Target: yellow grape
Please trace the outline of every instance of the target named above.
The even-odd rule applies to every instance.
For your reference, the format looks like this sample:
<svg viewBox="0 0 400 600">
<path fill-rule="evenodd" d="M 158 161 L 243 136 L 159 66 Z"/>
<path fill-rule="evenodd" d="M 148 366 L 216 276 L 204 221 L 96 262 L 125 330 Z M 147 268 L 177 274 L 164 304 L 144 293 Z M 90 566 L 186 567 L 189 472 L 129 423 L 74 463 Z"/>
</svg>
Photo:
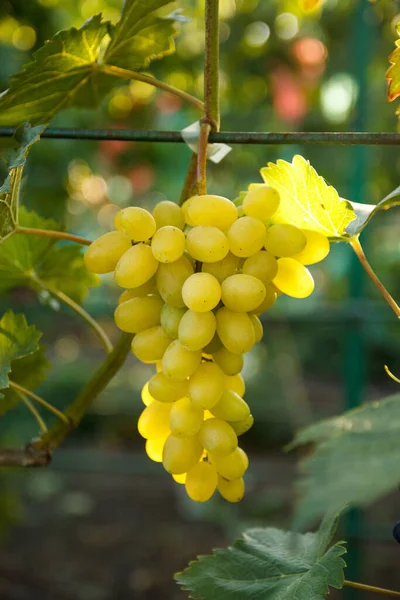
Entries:
<svg viewBox="0 0 400 600">
<path fill-rule="evenodd" d="M 240 447 L 237 447 L 231 454 L 223 456 L 209 452 L 208 457 L 211 463 L 215 468 L 220 476 L 228 480 L 234 480 L 242 477 L 246 471 L 249 463 L 247 455 Z"/>
<path fill-rule="evenodd" d="M 177 204 L 173 202 L 169 201 L 160 201 L 154 208 L 152 213 L 155 220 L 157 229 L 167 226 L 173 226 L 183 230 L 185 226 L 185 219 L 181 207 Z"/>
<path fill-rule="evenodd" d="M 172 226 L 166 226 L 157 230 L 152 239 L 151 248 L 154 256 L 160 263 L 170 263 L 179 259 L 183 254 L 185 250 L 186 242 L 185 234 L 179 228 Z"/>
<path fill-rule="evenodd" d="M 225 421 L 241 421 L 247 418 L 250 414 L 250 409 L 246 402 L 235 392 L 229 389 L 225 389 L 220 399 L 216 405 L 209 410 L 216 417 Z"/>
<path fill-rule="evenodd" d="M 115 310 L 114 317 L 117 327 L 123 331 L 130 333 L 137 333 L 160 324 L 160 316 L 163 303 L 162 299 L 158 296 L 148 296 L 133 298 L 119 305 Z"/>
<path fill-rule="evenodd" d="M 216 319 L 214 314 L 212 311 L 204 312 L 196 312 L 188 309 L 181 320 L 179 326 L 179 332 L 178 337 L 183 346 L 192 351 L 201 350 L 211 342 L 216 331 Z"/>
<path fill-rule="evenodd" d="M 259 220 L 252 217 L 246 216 L 238 219 L 230 228 L 227 233 L 227 237 L 229 242 L 230 251 L 235 255 L 241 257 L 248 257 L 260 251 L 265 242 L 266 229 L 264 224 Z"/>
<path fill-rule="evenodd" d="M 163 357 L 164 353 L 173 340 L 166 334 L 161 326 L 157 326 L 142 331 L 136 334 L 132 342 L 132 352 L 139 360 L 145 363 L 153 363 L 159 360 Z"/>
<path fill-rule="evenodd" d="M 173 339 L 178 339 L 178 334 L 180 321 L 187 310 L 186 308 L 179 308 L 171 306 L 165 303 L 161 310 L 161 324 L 165 332 Z"/>
<path fill-rule="evenodd" d="M 220 476 L 219 475 L 218 482 L 218 490 L 223 498 L 229 502 L 234 503 L 239 502 L 243 498 L 245 491 L 245 486 L 243 478 L 241 478 L 229 481 Z"/>
<path fill-rule="evenodd" d="M 280 196 L 278 190 L 267 185 L 260 185 L 249 190 L 243 200 L 243 210 L 246 215 L 260 219 L 261 221 L 265 221 L 269 220 L 279 207 L 280 201 Z"/>
<path fill-rule="evenodd" d="M 166 439 L 168 436 L 168 434 L 159 438 L 146 440 L 145 446 L 145 450 L 147 455 L 152 461 L 160 463 L 162 462 L 163 450 Z"/>
<path fill-rule="evenodd" d="M 185 219 L 186 223 L 190 226 L 194 226 L 194 224 L 195 223 L 191 222 L 189 215 L 189 209 L 191 201 L 191 198 L 189 198 L 182 204 L 181 209 Z"/>
<path fill-rule="evenodd" d="M 163 465 L 167 472 L 171 474 L 176 475 L 187 473 L 190 469 L 198 463 L 202 454 L 203 448 L 197 436 L 186 438 L 178 438 L 172 435 L 170 435 L 166 440 L 163 451 Z"/>
<path fill-rule="evenodd" d="M 174 402 L 186 396 L 188 392 L 188 384 L 187 380 L 178 382 L 174 382 L 167 378 L 162 372 L 158 372 L 148 381 L 148 390 L 151 397 L 160 402 Z"/>
<path fill-rule="evenodd" d="M 153 255 L 150 247 L 142 243 L 132 246 L 122 255 L 115 268 L 115 280 L 117 284 L 124 288 L 135 288 L 141 286 L 153 277 L 157 270 L 159 264 Z"/>
<path fill-rule="evenodd" d="M 225 307 L 218 309 L 216 314 L 217 322 L 217 332 L 224 346 L 231 352 L 235 354 L 243 354 L 251 350 L 255 343 L 255 337 L 253 325 L 247 313 L 240 313 L 232 311 Z"/>
<path fill-rule="evenodd" d="M 211 357 L 211 355 L 219 350 L 223 347 L 221 342 L 217 333 L 215 333 L 210 343 L 203 349 L 203 353 L 206 354 L 210 357 Z"/>
<path fill-rule="evenodd" d="M 254 329 L 255 337 L 255 343 L 257 343 L 261 341 L 263 337 L 263 326 L 259 318 L 255 315 L 249 315 Z"/>
<path fill-rule="evenodd" d="M 304 265 L 308 265 L 317 263 L 323 260 L 329 254 L 330 248 L 330 244 L 328 238 L 319 232 L 304 229 L 302 230 L 307 239 L 305 248 L 300 252 L 291 257 Z"/>
<path fill-rule="evenodd" d="M 186 256 L 184 256 L 172 263 L 164 264 L 160 264 L 156 276 L 157 285 L 159 293 L 165 302 L 174 307 L 183 308 L 185 305 L 182 298 L 182 287 L 184 283 L 194 272 L 194 268 Z"/>
<path fill-rule="evenodd" d="M 212 275 L 221 283 L 228 277 L 235 274 L 238 271 L 240 263 L 240 258 L 236 256 L 230 252 L 221 260 L 216 262 L 204 262 L 202 266 L 202 272 L 208 273 Z"/>
<path fill-rule="evenodd" d="M 116 226 L 128 236 L 132 240 L 136 242 L 145 241 L 152 237 L 156 230 L 156 223 L 153 216 L 146 210 L 140 207 L 126 207 L 118 212 L 116 218 Z"/>
<path fill-rule="evenodd" d="M 306 245 L 307 239 L 302 230 L 291 224 L 279 224 L 269 227 L 267 230 L 265 242 L 265 249 L 277 257 L 289 257 L 302 251 Z"/>
<path fill-rule="evenodd" d="M 183 474 L 172 474 L 172 477 L 176 483 L 185 485 L 186 479 L 186 473 L 181 473 Z"/>
<path fill-rule="evenodd" d="M 213 353 L 213 359 L 221 368 L 226 375 L 234 376 L 240 373 L 243 368 L 244 361 L 242 355 L 240 354 L 233 353 L 223 346 L 219 351 Z"/>
<path fill-rule="evenodd" d="M 201 409 L 194 407 L 191 401 L 188 397 L 184 397 L 173 404 L 170 415 L 170 426 L 171 434 L 177 437 L 182 438 L 190 437 L 198 433 L 203 423 L 204 417 L 203 409 Z"/>
<path fill-rule="evenodd" d="M 147 406 L 152 403 L 155 399 L 150 393 L 149 388 L 149 382 L 146 382 L 143 387 L 141 393 L 141 398 L 144 405 Z"/>
<path fill-rule="evenodd" d="M 222 230 L 227 230 L 235 222 L 238 217 L 238 212 L 236 206 L 228 199 L 222 196 L 207 195 L 193 196 L 190 200 L 188 207 L 188 215 L 191 222 L 196 226 L 209 226 L 216 227 Z"/>
<path fill-rule="evenodd" d="M 155 400 L 143 410 L 138 421 L 138 430 L 141 436 L 146 439 L 157 439 L 169 435 L 169 422 L 170 418 L 171 404 L 160 403 Z"/>
<path fill-rule="evenodd" d="M 221 298 L 221 286 L 215 277 L 206 273 L 195 273 L 187 278 L 182 287 L 182 297 L 185 304 L 189 309 L 198 312 L 208 312 L 217 306 Z"/>
<path fill-rule="evenodd" d="M 252 314 L 259 315 L 268 310 L 275 304 L 277 297 L 277 293 L 272 284 L 269 284 L 265 286 L 266 291 L 266 295 L 262 303 L 252 311 L 250 311 L 250 315 Z"/>
<path fill-rule="evenodd" d="M 201 359 L 201 351 L 197 351 L 193 352 L 187 349 L 181 344 L 179 340 L 174 340 L 167 348 L 162 359 L 162 371 L 166 377 L 174 381 L 183 381 L 192 375 L 200 365 Z"/>
<path fill-rule="evenodd" d="M 225 377 L 223 372 L 217 364 L 209 362 L 203 362 L 198 368 L 189 380 L 188 390 L 188 394 L 194 406 L 203 409 L 211 409 L 220 399 L 225 387 Z"/>
<path fill-rule="evenodd" d="M 199 433 L 199 439 L 202 446 L 209 452 L 217 453 L 221 455 L 229 454 L 234 451 L 237 446 L 237 437 L 231 426 L 223 420 L 216 418 L 211 418 L 204 421 Z"/>
<path fill-rule="evenodd" d="M 237 274 L 229 277 L 224 280 L 221 285 L 221 297 L 222 301 L 228 309 L 237 312 L 248 312 L 254 309 L 262 303 L 266 295 L 265 285 L 261 281 L 251 275 L 241 274 Z"/>
<path fill-rule="evenodd" d="M 263 250 L 247 258 L 244 262 L 242 267 L 242 271 L 244 274 L 251 275 L 262 281 L 265 285 L 271 282 L 277 273 L 278 268 L 276 259 L 270 252 Z"/>
<path fill-rule="evenodd" d="M 118 304 L 122 304 L 124 302 L 138 297 L 142 297 L 150 295 L 158 295 L 155 276 L 140 286 L 132 289 L 126 290 L 120 295 L 118 300 Z"/>
<path fill-rule="evenodd" d="M 216 470 L 213 465 L 208 462 L 201 461 L 189 470 L 186 476 L 185 487 L 187 494 L 193 501 L 200 502 L 206 502 L 211 498 L 217 488 L 218 480 L 218 476 Z"/>
<path fill-rule="evenodd" d="M 186 246 L 187 250 L 192 257 L 198 261 L 211 263 L 220 261 L 228 254 L 229 248 L 229 244 L 226 235 L 219 229 L 215 227 L 196 226 L 189 231 L 186 238 Z"/>
<path fill-rule="evenodd" d="M 311 274 L 306 267 L 294 259 L 292 258 L 280 258 L 278 261 L 278 272 L 273 281 L 274 285 L 282 292 L 294 298 L 306 298 L 314 291 L 314 281 Z"/>
<path fill-rule="evenodd" d="M 237 421 L 231 422 L 229 423 L 234 430 L 237 435 L 238 436 L 242 435 L 245 433 L 253 426 L 254 422 L 254 417 L 250 414 L 247 418 L 241 421 Z"/>
<path fill-rule="evenodd" d="M 225 388 L 232 390 L 238 394 L 239 396 L 243 397 L 245 393 L 245 383 L 243 378 L 241 374 L 236 375 L 232 376 L 225 375 L 224 382 L 225 380 Z"/>
<path fill-rule="evenodd" d="M 101 274 L 113 272 L 118 262 L 125 252 L 132 247 L 130 239 L 124 233 L 117 231 L 112 231 L 105 234 L 96 240 L 89 246 L 84 255 L 84 262 L 88 270 L 94 273 Z"/>
</svg>

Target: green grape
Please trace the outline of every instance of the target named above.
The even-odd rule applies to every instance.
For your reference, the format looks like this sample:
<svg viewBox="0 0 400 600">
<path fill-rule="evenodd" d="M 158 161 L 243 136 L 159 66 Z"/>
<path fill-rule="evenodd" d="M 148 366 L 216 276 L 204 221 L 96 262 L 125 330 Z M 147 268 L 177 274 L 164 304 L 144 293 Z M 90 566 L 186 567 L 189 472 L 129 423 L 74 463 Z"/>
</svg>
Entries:
<svg viewBox="0 0 400 600">
<path fill-rule="evenodd" d="M 138 421 L 138 430 L 141 436 L 146 439 L 157 439 L 169 435 L 170 428 L 169 430 L 170 413 L 172 404 L 160 403 L 155 400 L 143 410 Z"/>
<path fill-rule="evenodd" d="M 229 502 L 234 503 L 239 502 L 243 498 L 245 491 L 245 486 L 243 478 L 241 478 L 229 481 L 220 476 L 219 475 L 218 482 L 218 490 L 223 498 Z"/>
<path fill-rule="evenodd" d="M 241 421 L 237 421 L 229 423 L 234 430 L 237 435 L 238 436 L 242 435 L 245 433 L 253 426 L 254 422 L 254 417 L 250 414 L 247 418 Z"/>
<path fill-rule="evenodd" d="M 179 308 L 183 308 L 185 305 L 182 298 L 182 287 L 184 283 L 194 272 L 194 268 L 186 256 L 184 256 L 172 263 L 164 264 L 160 264 L 156 276 L 157 285 L 159 293 L 165 302 L 174 307 Z"/>
<path fill-rule="evenodd" d="M 191 222 L 189 215 L 189 209 L 191 201 L 191 198 L 189 198 L 182 204 L 181 209 L 185 219 L 185 222 L 190 226 L 194 226 L 194 224 L 195 223 Z"/>
<path fill-rule="evenodd" d="M 216 227 L 222 230 L 226 230 L 238 219 L 238 212 L 236 206 L 228 199 L 223 196 L 207 195 L 193 196 L 190 200 L 188 207 L 188 215 L 191 222 L 196 226 L 209 226 Z"/>
<path fill-rule="evenodd" d="M 123 331 L 130 333 L 137 333 L 160 324 L 161 309 L 164 304 L 160 296 L 153 296 L 148 296 L 133 298 L 122 303 L 115 309 L 114 317 L 117 327 Z"/>
<path fill-rule="evenodd" d="M 221 286 L 215 277 L 206 273 L 195 273 L 186 279 L 182 288 L 182 297 L 185 304 L 188 308 L 196 312 L 208 312 L 217 306 L 221 298 Z"/>
<path fill-rule="evenodd" d="M 136 288 L 142 285 L 151 279 L 156 272 L 159 264 L 153 255 L 150 247 L 142 243 L 139 243 L 129 248 L 122 256 L 116 265 L 114 277 L 117 284 L 124 288 Z"/>
<path fill-rule="evenodd" d="M 173 480 L 179 484 L 183 484 L 184 485 L 186 481 L 186 473 L 181 473 L 183 474 L 172 474 L 172 478 L 175 479 Z"/>
<path fill-rule="evenodd" d="M 170 415 L 170 426 L 171 434 L 176 437 L 185 438 L 190 437 L 198 433 L 203 423 L 204 417 L 204 410 L 194 407 L 191 401 L 188 397 L 184 397 L 173 404 Z"/>
<path fill-rule="evenodd" d="M 221 368 L 226 375 L 234 376 L 240 373 L 243 368 L 244 361 L 242 355 L 234 353 L 230 351 L 227 348 L 223 347 L 217 351 L 213 353 L 213 359 Z"/>
<path fill-rule="evenodd" d="M 185 219 L 182 211 L 180 206 L 174 202 L 168 201 L 160 201 L 154 208 L 152 213 L 155 220 L 157 229 L 167 226 L 172 226 L 176 227 L 181 230 L 183 230 L 185 226 Z"/>
<path fill-rule="evenodd" d="M 178 337 L 179 325 L 180 321 L 187 310 L 186 308 L 179 308 L 172 306 L 168 304 L 164 304 L 161 310 L 161 324 L 165 332 L 173 339 L 177 339 Z"/>
<path fill-rule="evenodd" d="M 218 480 L 218 476 L 215 468 L 209 462 L 201 461 L 189 470 L 186 476 L 185 487 L 187 494 L 193 501 L 200 502 L 206 502 L 211 498 L 217 488 Z"/>
<path fill-rule="evenodd" d="M 160 263 L 170 263 L 179 259 L 183 254 L 185 250 L 186 242 L 185 234 L 179 228 L 172 226 L 166 226 L 157 230 L 152 239 L 151 248 L 154 256 Z"/>
<path fill-rule="evenodd" d="M 271 226 L 267 230 L 265 242 L 265 249 L 277 257 L 289 257 L 300 252 L 305 248 L 307 240 L 306 236 L 302 230 L 291 224 L 284 223 Z"/>
<path fill-rule="evenodd" d="M 183 346 L 192 351 L 201 350 L 211 342 L 216 331 L 216 319 L 214 314 L 212 311 L 204 312 L 195 312 L 191 310 L 187 310 L 181 320 L 179 326 L 179 340 Z"/>
<path fill-rule="evenodd" d="M 197 261 L 211 263 L 220 261 L 228 254 L 229 248 L 229 244 L 226 235 L 219 229 L 215 227 L 196 226 L 189 231 L 186 238 L 186 248 L 190 255 Z"/>
<path fill-rule="evenodd" d="M 300 252 L 291 257 L 304 265 L 308 265 L 317 263 L 323 260 L 329 254 L 330 248 L 330 244 L 328 238 L 319 232 L 303 229 L 302 232 L 306 235 L 307 240 L 305 248 Z"/>
<path fill-rule="evenodd" d="M 152 403 L 155 399 L 150 393 L 149 388 L 149 382 L 146 382 L 143 387 L 141 393 L 141 398 L 144 405 L 147 406 Z"/>
<path fill-rule="evenodd" d="M 168 434 L 167 435 L 154 439 L 150 439 L 146 440 L 145 446 L 145 450 L 147 455 L 152 461 L 160 463 L 162 462 L 163 450 Z"/>
<path fill-rule="evenodd" d="M 218 335 L 215 333 L 211 342 L 204 347 L 203 352 L 205 354 L 210 357 L 211 357 L 211 355 L 219 350 L 223 347 Z"/>
<path fill-rule="evenodd" d="M 217 322 L 217 332 L 224 346 L 231 352 L 235 354 L 243 354 L 251 350 L 255 343 L 255 337 L 253 325 L 247 313 L 240 313 L 232 311 L 225 307 L 218 309 L 216 314 Z"/>
<path fill-rule="evenodd" d="M 128 207 L 121 210 L 117 214 L 115 223 L 118 229 L 122 231 L 132 240 L 136 242 L 146 241 L 152 237 L 156 230 L 156 223 L 152 215 L 146 210 L 140 207 Z"/>
<path fill-rule="evenodd" d="M 231 426 L 223 420 L 216 418 L 210 418 L 205 420 L 199 432 L 199 439 L 201 444 L 207 451 L 222 455 L 226 455 L 229 454 L 235 450 L 237 446 L 237 437 Z"/>
<path fill-rule="evenodd" d="M 203 452 L 203 448 L 197 436 L 186 438 L 177 438 L 176 436 L 170 435 L 166 440 L 163 451 L 163 465 L 167 472 L 171 474 L 176 475 L 187 473 L 190 469 L 198 463 Z"/>
<path fill-rule="evenodd" d="M 239 257 L 248 257 L 260 251 L 265 242 L 266 230 L 265 225 L 259 220 L 252 217 L 246 216 L 238 219 L 230 228 L 227 233 L 227 236 L 231 253 Z"/>
<path fill-rule="evenodd" d="M 153 276 L 152 278 L 140 286 L 129 290 L 125 290 L 119 297 L 118 304 L 122 304 L 122 303 L 137 297 L 142 297 L 150 295 L 158 295 L 156 283 L 156 278 Z"/>
<path fill-rule="evenodd" d="M 265 221 L 269 220 L 279 207 L 280 201 L 280 196 L 278 190 L 267 185 L 260 185 L 249 190 L 243 200 L 243 210 L 246 215 L 260 219 L 261 221 Z"/>
<path fill-rule="evenodd" d="M 238 271 L 240 263 L 240 258 L 234 255 L 230 252 L 221 260 L 216 262 L 207 262 L 203 263 L 202 268 L 202 272 L 206 272 L 212 275 L 221 283 L 228 277 L 235 274 Z"/>
<path fill-rule="evenodd" d="M 221 297 L 222 301 L 227 308 L 235 312 L 248 312 L 260 305 L 265 298 L 266 292 L 264 284 L 258 279 L 252 275 L 240 274 L 236 274 L 225 279 L 221 285 Z"/>
<path fill-rule="evenodd" d="M 255 342 L 256 344 L 262 340 L 263 336 L 263 327 L 261 322 L 259 318 L 255 315 L 249 315 L 254 329 L 255 338 Z"/>
<path fill-rule="evenodd" d="M 211 409 L 220 399 L 225 388 L 225 377 L 223 372 L 217 364 L 209 362 L 203 362 L 189 379 L 188 394 L 194 406 L 203 409 Z"/>
<path fill-rule="evenodd" d="M 148 381 L 148 390 L 151 397 L 160 402 L 165 402 L 169 403 L 177 401 L 187 395 L 188 391 L 188 384 L 187 380 L 178 382 L 174 382 L 167 378 L 162 372 L 158 372 Z"/>
<path fill-rule="evenodd" d="M 145 363 L 154 363 L 162 358 L 166 350 L 172 341 L 166 334 L 161 326 L 157 326 L 142 331 L 136 334 L 132 342 L 132 352 L 139 360 Z"/>
<path fill-rule="evenodd" d="M 245 393 L 245 383 L 243 378 L 241 374 L 237 374 L 232 376 L 225 375 L 225 388 L 232 390 L 238 394 L 239 396 L 243 397 Z"/>
<path fill-rule="evenodd" d="M 274 285 L 283 293 L 295 298 L 306 298 L 314 291 L 314 281 L 311 274 L 306 267 L 292 258 L 280 258 L 278 261 L 278 272 L 273 281 Z"/>
<path fill-rule="evenodd" d="M 208 457 L 211 463 L 215 468 L 220 476 L 228 480 L 234 480 L 242 477 L 246 471 L 249 463 L 247 455 L 240 447 L 237 447 L 231 454 L 223 456 L 218 454 L 208 453 Z"/>
<path fill-rule="evenodd" d="M 250 315 L 254 314 L 258 316 L 259 315 L 268 310 L 275 304 L 277 297 L 277 293 L 272 284 L 265 285 L 266 294 L 264 299 L 262 303 L 252 311 L 250 311 Z"/>
<path fill-rule="evenodd" d="M 241 421 L 247 418 L 250 414 L 250 409 L 246 402 L 235 392 L 229 389 L 225 389 L 218 403 L 209 410 L 216 417 L 225 421 Z"/>
<path fill-rule="evenodd" d="M 116 266 L 121 257 L 132 247 L 130 239 L 124 233 L 117 231 L 110 231 L 96 240 L 89 246 L 84 255 L 84 262 L 88 270 L 94 273 L 101 274 L 112 272 Z"/>
<path fill-rule="evenodd" d="M 242 268 L 242 273 L 253 276 L 261 280 L 266 285 L 271 282 L 276 275 L 278 268 L 276 258 L 268 251 L 263 250 L 247 258 L 244 262 Z"/>
<path fill-rule="evenodd" d="M 162 359 L 162 371 L 166 377 L 174 381 L 183 381 L 192 375 L 200 365 L 201 359 L 201 351 L 197 351 L 193 352 L 187 349 L 181 344 L 179 340 L 174 340 L 166 350 Z"/>
</svg>

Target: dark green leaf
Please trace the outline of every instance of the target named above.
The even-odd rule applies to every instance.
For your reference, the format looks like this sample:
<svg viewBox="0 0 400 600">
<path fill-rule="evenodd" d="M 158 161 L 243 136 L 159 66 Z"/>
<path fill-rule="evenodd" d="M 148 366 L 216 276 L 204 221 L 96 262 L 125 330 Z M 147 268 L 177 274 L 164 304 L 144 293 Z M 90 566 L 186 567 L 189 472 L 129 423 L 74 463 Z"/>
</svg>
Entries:
<svg viewBox="0 0 400 600">
<path fill-rule="evenodd" d="M 343 570 L 345 563 L 341 557 L 347 551 L 339 542 L 328 549 L 336 526 L 337 518 L 326 518 L 317 533 L 302 534 L 270 528 L 249 530 L 243 534 L 243 538 L 234 542 L 233 546 L 226 549 L 216 549 L 211 556 L 200 556 L 197 561 L 192 562 L 186 570 L 174 576 L 183 589 L 190 591 L 190 597 L 199 600 L 294 600 L 322 600 L 329 592 L 329 586 L 339 589 L 343 587 L 344 579 Z"/>
<path fill-rule="evenodd" d="M 360 233 L 369 223 L 372 218 L 381 210 L 389 210 L 389 209 L 400 205 L 400 185 L 376 205 L 370 205 L 353 202 L 350 202 L 354 210 L 357 217 L 347 228 L 347 233 L 352 236 Z"/>
</svg>

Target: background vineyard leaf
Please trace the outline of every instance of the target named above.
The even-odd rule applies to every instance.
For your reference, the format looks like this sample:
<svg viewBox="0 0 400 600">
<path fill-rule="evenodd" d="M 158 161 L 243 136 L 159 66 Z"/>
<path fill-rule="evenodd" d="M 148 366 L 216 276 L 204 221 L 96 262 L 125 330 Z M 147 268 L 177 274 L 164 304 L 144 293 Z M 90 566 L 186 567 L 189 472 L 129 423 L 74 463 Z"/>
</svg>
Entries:
<svg viewBox="0 0 400 600">
<path fill-rule="evenodd" d="M 45 356 L 45 348 L 38 343 L 42 334 L 33 326 L 28 326 L 24 315 L 16 315 L 10 310 L 5 313 L 0 321 L 0 415 L 4 413 L 15 405 L 21 398 L 9 387 L 9 376 L 15 382 L 29 389 L 34 389 L 45 379 L 47 370 L 50 365 Z"/>
<path fill-rule="evenodd" d="M 327 510 L 333 511 L 346 504 L 360 506 L 366 505 L 393 489 L 400 481 L 400 394 L 378 401 L 369 403 L 336 417 L 319 422 L 299 432 L 289 448 L 313 444 L 314 452 L 303 461 L 301 478 L 299 482 L 300 499 L 297 506 L 295 523 L 300 527 L 306 526 Z"/>
<path fill-rule="evenodd" d="M 390 66 L 387 72 L 386 77 L 388 81 L 388 88 L 387 95 L 389 101 L 393 101 L 400 96 L 400 40 L 396 40 L 396 48 L 389 57 Z M 400 25 L 398 24 L 396 28 L 397 33 L 400 37 Z"/>
<path fill-rule="evenodd" d="M 175 576 L 179 584 L 196 600 L 250 600 L 257 597 L 267 600 L 322 600 L 329 592 L 329 586 L 339 589 L 343 587 L 344 580 L 343 569 L 346 565 L 341 557 L 346 551 L 341 542 L 329 547 L 336 526 L 336 518 L 327 517 L 323 522 L 319 531 L 315 533 L 301 534 L 272 528 L 247 530 L 243 535 L 243 539 L 236 540 L 231 548 L 214 550 L 212 555 L 199 557 L 197 561 L 192 562 L 187 569 Z"/>
</svg>

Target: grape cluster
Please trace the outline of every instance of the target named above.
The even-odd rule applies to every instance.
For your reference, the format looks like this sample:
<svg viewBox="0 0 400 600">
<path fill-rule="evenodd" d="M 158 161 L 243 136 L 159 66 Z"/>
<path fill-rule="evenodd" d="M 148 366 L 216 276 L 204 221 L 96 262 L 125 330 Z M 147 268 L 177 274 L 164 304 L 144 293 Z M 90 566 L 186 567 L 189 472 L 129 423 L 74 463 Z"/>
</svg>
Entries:
<svg viewBox="0 0 400 600">
<path fill-rule="evenodd" d="M 288 223 L 271 224 L 271 219 L 279 208 L 280 198 L 278 190 L 266 185 L 253 187 L 245 196 L 240 208 L 226 198 L 213 195 L 192 196 L 181 207 L 170 201 L 159 202 L 152 214 L 139 206 L 121 209 L 115 219 L 115 230 L 96 240 L 87 250 L 84 259 L 89 270 L 100 274 L 114 271 L 116 283 L 124 289 L 115 312 L 115 321 L 120 330 L 134 334 L 131 350 L 140 361 L 156 364 L 156 372 L 143 387 L 142 398 L 145 407 L 138 421 L 139 432 L 146 440 L 146 452 L 153 461 L 160 462 L 178 483 L 184 484 L 189 498 L 201 502 L 208 500 L 217 488 L 226 500 L 237 503 L 244 495 L 243 476 L 248 466 L 247 454 L 238 446 L 238 437 L 252 427 L 253 421 L 249 406 L 243 398 L 245 386 L 241 373 L 244 355 L 263 337 L 263 327 L 259 317 L 274 304 L 280 293 L 302 299 L 313 293 L 314 281 L 306 266 L 322 260 L 329 252 L 329 240 L 316 231 L 300 229 Z"/>
</svg>

